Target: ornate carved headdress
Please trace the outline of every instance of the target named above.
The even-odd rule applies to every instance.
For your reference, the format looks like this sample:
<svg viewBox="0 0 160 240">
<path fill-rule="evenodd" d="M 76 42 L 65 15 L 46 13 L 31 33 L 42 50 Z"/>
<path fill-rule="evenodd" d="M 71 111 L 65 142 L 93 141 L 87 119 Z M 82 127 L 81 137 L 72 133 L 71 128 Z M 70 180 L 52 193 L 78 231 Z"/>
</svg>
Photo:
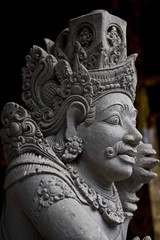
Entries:
<svg viewBox="0 0 160 240">
<path fill-rule="evenodd" d="M 116 91 L 126 93 L 134 102 L 137 80 L 137 76 L 135 66 L 135 61 L 137 53 L 127 57 L 126 42 L 126 22 L 119 18 L 110 14 L 104 10 L 97 10 L 69 21 L 69 29 L 65 29 L 57 38 L 55 42 L 45 38 L 47 51 L 37 46 L 33 46 L 30 50 L 26 58 L 26 65 L 23 69 L 23 90 L 22 97 L 29 108 L 33 117 L 39 125 L 42 132 L 46 135 L 57 132 L 63 124 L 63 115 L 67 106 L 75 101 L 79 101 L 83 103 L 87 110 L 95 100 L 105 94 Z"/>
</svg>

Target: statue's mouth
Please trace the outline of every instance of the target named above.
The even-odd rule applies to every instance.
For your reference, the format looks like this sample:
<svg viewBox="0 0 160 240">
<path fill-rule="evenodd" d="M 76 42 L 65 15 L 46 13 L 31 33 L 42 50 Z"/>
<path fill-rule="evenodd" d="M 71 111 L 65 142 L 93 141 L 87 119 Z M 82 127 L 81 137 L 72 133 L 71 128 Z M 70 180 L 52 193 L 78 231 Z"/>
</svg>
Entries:
<svg viewBox="0 0 160 240">
<path fill-rule="evenodd" d="M 105 153 L 105 154 L 107 158 L 107 159 L 111 159 L 117 156 L 124 160 L 124 161 L 129 162 L 135 164 L 135 160 L 136 154 L 137 153 L 136 149 L 128 145 L 123 143 L 123 141 L 120 141 L 116 143 L 111 147 L 110 146 L 106 148 Z"/>
<path fill-rule="evenodd" d="M 121 154 L 119 155 L 118 155 L 120 159 L 121 159 L 127 163 L 129 163 L 133 165 L 135 165 L 135 157 L 130 156 L 127 154 Z"/>
</svg>

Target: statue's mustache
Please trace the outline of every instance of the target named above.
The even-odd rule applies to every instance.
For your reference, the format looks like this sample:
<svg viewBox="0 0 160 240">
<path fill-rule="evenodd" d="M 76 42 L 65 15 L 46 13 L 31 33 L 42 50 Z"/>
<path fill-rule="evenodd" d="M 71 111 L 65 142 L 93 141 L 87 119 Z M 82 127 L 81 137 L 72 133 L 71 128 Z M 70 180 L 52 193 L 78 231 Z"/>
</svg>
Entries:
<svg viewBox="0 0 160 240">
<path fill-rule="evenodd" d="M 127 153 L 129 155 L 133 155 L 137 152 L 135 148 L 133 148 L 130 146 L 126 144 L 122 141 L 119 141 L 112 146 L 107 147 L 105 150 L 105 156 L 109 159 L 113 158 L 114 157 L 119 154 L 123 154 Z"/>
</svg>

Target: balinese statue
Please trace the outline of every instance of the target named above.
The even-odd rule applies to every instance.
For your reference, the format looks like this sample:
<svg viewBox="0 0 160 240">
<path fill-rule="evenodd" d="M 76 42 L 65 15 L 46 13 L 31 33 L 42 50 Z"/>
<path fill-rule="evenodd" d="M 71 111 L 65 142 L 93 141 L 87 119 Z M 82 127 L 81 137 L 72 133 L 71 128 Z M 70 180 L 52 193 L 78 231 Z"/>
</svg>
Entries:
<svg viewBox="0 0 160 240">
<path fill-rule="evenodd" d="M 1 135 L 7 166 L 6 176 L 4 185 L 5 193 L 5 198 L 1 220 L 1 240 L 115 240 L 126 240 L 128 225 L 137 207 L 138 198 L 135 193 L 146 183 L 157 176 L 152 169 L 160 162 L 152 156 L 156 153 L 150 144 L 144 144 L 141 133 L 136 128 L 137 111 L 134 106 L 137 78 L 135 63 L 137 53 L 127 57 L 126 36 L 126 22 L 104 10 L 97 10 L 90 13 L 70 20 L 68 28 L 61 32 L 55 41 L 45 39 L 46 49 L 34 45 L 26 57 L 26 64 L 22 70 L 22 98 L 26 105 L 26 109 L 16 103 L 10 102 L 5 105 L 1 116 L 2 124 Z M 144 239 L 151 239 L 147 235 Z M 136 235 L 134 239 L 140 239 Z"/>
</svg>

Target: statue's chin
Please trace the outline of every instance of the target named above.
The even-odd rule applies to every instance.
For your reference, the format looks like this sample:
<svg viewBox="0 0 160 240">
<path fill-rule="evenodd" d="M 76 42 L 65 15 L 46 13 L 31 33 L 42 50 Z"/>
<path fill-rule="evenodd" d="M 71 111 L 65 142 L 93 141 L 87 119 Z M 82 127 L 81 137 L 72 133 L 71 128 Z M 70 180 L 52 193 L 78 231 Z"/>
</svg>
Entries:
<svg viewBox="0 0 160 240">
<path fill-rule="evenodd" d="M 114 179 L 114 181 L 119 181 L 124 180 L 130 177 L 132 174 L 133 169 L 132 166 L 125 166 L 122 172 L 122 170 L 117 171 L 117 174 L 114 175 L 116 175 Z"/>
<path fill-rule="evenodd" d="M 123 159 L 120 155 L 118 155 L 111 159 L 106 159 L 107 176 L 108 177 L 110 178 L 110 181 L 114 181 L 112 182 L 124 180 L 128 178 L 132 175 L 133 170 L 134 162 L 133 158 L 129 157 L 130 156 L 125 155 L 125 158 L 123 155 Z"/>
</svg>

